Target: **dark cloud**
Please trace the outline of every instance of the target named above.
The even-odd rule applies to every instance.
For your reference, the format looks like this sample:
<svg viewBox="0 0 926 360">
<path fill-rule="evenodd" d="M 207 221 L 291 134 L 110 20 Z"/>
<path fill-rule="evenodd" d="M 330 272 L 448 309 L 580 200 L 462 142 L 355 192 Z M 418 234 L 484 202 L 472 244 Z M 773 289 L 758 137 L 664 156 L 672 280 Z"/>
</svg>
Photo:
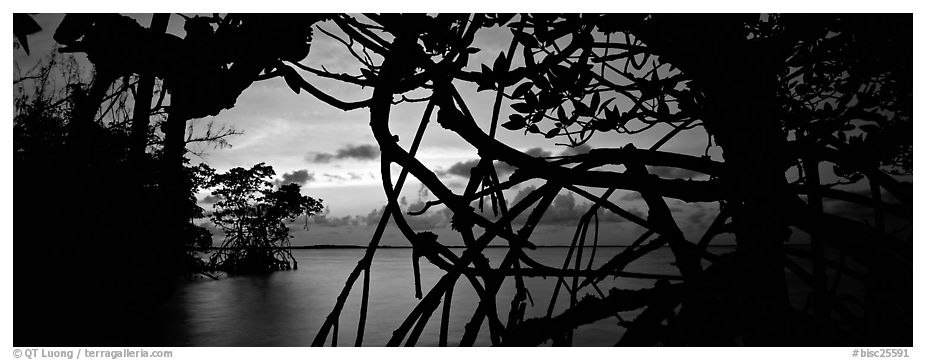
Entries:
<svg viewBox="0 0 926 360">
<path fill-rule="evenodd" d="M 284 183 L 296 183 L 302 185 L 306 183 L 314 180 L 314 173 L 310 174 L 307 170 L 303 169 L 289 173 L 285 173 L 281 176 Z"/>
<path fill-rule="evenodd" d="M 539 224 L 552 225 L 576 225 L 583 215 L 589 210 L 591 203 L 585 202 L 579 203 L 571 192 L 566 192 L 556 196 L 541 220 Z M 605 209 L 598 209 L 599 222 L 625 222 L 627 220 Z M 537 189 L 535 186 L 528 186 L 518 192 L 513 199 L 509 206 L 512 206 L 522 200 L 529 194 Z M 523 223 L 528 218 L 529 211 L 522 214 L 519 218 L 515 219 L 515 223 Z"/>
<path fill-rule="evenodd" d="M 420 199 L 413 202 L 401 197 L 400 206 L 410 227 L 416 230 L 427 230 L 450 227 L 454 213 L 448 208 L 442 205 L 433 206 L 420 215 L 407 215 L 409 211 L 416 212 L 426 207 L 426 201 Z M 551 225 L 574 226 L 589 209 L 591 203 L 578 201 L 572 192 L 564 192 L 556 196 L 541 219 L 539 225 Z M 325 224 L 333 224 L 337 221 L 368 226 L 375 226 L 380 221 L 386 206 L 382 206 L 371 210 L 366 216 L 358 216 L 348 219 L 335 220 L 327 219 Z M 497 215 L 493 213 L 490 201 L 486 198 L 481 211 L 477 200 L 471 204 L 476 213 L 493 221 L 497 220 Z M 598 210 L 599 223 L 617 223 L 626 222 L 627 220 L 603 208 Z M 523 199 L 531 192 L 536 190 L 536 186 L 528 186 L 519 191 L 508 203 L 510 207 Z M 530 210 L 524 212 L 513 221 L 514 224 L 523 224 L 530 214 Z M 645 216 L 636 209 L 628 210 L 640 216 Z"/>
<path fill-rule="evenodd" d="M 471 169 L 477 165 L 480 160 L 477 159 L 466 161 L 458 162 L 450 166 L 451 167 L 446 170 L 442 173 L 449 175 L 453 175 L 463 177 L 469 177 L 470 175 Z"/>
<path fill-rule="evenodd" d="M 282 174 L 282 179 L 274 181 L 274 184 L 278 186 L 287 184 L 294 183 L 301 186 L 309 182 L 315 181 L 314 173 L 310 173 L 304 169 L 303 170 L 299 170 L 292 172 Z"/>
<path fill-rule="evenodd" d="M 570 191 L 564 194 L 559 194 L 555 197 L 553 202 L 545 213 L 540 224 L 577 224 L 582 215 L 586 213 L 588 208 L 584 206 L 580 207 L 576 207 L 576 200 L 574 196 Z"/>
<path fill-rule="evenodd" d="M 671 167 L 655 166 L 649 166 L 649 172 L 663 178 L 678 179 L 690 179 L 705 176 L 707 175 L 691 170 Z"/>
<path fill-rule="evenodd" d="M 322 163 L 326 163 L 338 160 L 352 159 L 362 161 L 377 160 L 380 156 L 380 151 L 377 145 L 369 144 L 362 144 L 360 145 L 347 145 L 346 147 L 339 149 L 334 153 L 311 153 L 307 155 L 307 160 L 311 162 Z"/>
<path fill-rule="evenodd" d="M 552 156 L 552 152 L 545 150 L 544 149 L 539 147 L 534 147 L 536 148 L 531 148 L 525 151 L 524 150 L 525 154 L 530 155 L 534 157 L 547 157 Z"/>
<path fill-rule="evenodd" d="M 411 228 L 415 230 L 429 230 L 448 227 L 450 223 L 450 211 L 443 206 L 432 208 L 420 215 L 413 216 L 406 214 L 410 211 L 417 211 L 422 209 L 426 205 L 422 200 L 405 206 L 399 206 L 405 214 L 404 218 Z M 385 210 L 385 206 L 383 206 L 372 210 L 365 216 L 356 218 L 358 223 L 368 226 L 374 226 L 378 224 Z"/>
<path fill-rule="evenodd" d="M 306 160 L 310 162 L 323 163 L 327 163 L 332 161 L 335 157 L 335 155 L 330 153 L 311 153 L 306 156 Z"/>
<path fill-rule="evenodd" d="M 465 161 L 458 162 L 452 165 L 447 170 L 438 170 L 435 172 L 439 177 L 446 178 L 454 176 L 469 178 L 471 169 L 477 165 L 480 159 L 474 159 Z M 514 172 L 518 168 L 502 161 L 495 161 L 494 164 L 497 174 L 501 177 L 508 175 Z M 553 153 L 540 147 L 535 147 L 524 150 L 524 153 L 533 157 L 548 157 L 553 156 Z"/>
<path fill-rule="evenodd" d="M 573 147 L 569 147 L 562 151 L 560 155 L 563 156 L 569 156 L 583 154 L 587 153 L 592 150 L 591 146 L 587 144 L 583 144 Z"/>
<path fill-rule="evenodd" d="M 638 192 L 633 191 L 629 192 L 628 192 L 618 200 L 622 201 L 631 201 L 642 200 L 642 194 Z"/>
<path fill-rule="evenodd" d="M 455 176 L 467 178 L 471 175 L 471 169 L 478 165 L 480 159 L 472 159 L 474 160 L 463 161 L 455 163 L 445 170 L 436 170 L 435 174 L 442 178 L 447 178 Z M 517 168 L 501 161 L 496 161 L 494 164 L 498 176 L 501 177 L 513 173 Z"/>
<path fill-rule="evenodd" d="M 362 224 L 369 226 L 375 226 L 379 221 L 383 214 L 385 210 L 385 206 L 383 206 L 378 208 L 374 208 L 371 212 L 364 216 L 360 218 Z"/>
<path fill-rule="evenodd" d="M 417 195 L 419 199 L 426 199 L 428 198 L 430 193 L 427 187 L 423 184 L 421 184 L 417 192 Z"/>
<path fill-rule="evenodd" d="M 408 215 L 405 218 L 411 228 L 418 230 L 429 230 L 439 228 L 444 228 L 450 226 L 451 212 L 445 206 L 440 206 L 436 208 L 433 207 L 424 213 L 423 214 L 414 216 Z M 417 201 L 417 202 L 409 204 L 405 209 L 406 212 L 411 211 L 418 211 L 424 208 L 426 204 L 421 200 Z"/>
</svg>

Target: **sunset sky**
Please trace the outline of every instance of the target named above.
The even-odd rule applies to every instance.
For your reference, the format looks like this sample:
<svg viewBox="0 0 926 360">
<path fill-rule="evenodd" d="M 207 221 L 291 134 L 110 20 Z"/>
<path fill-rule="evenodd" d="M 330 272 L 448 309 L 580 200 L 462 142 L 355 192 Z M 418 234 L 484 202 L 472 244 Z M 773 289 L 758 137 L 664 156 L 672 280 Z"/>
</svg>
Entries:
<svg viewBox="0 0 926 360">
<path fill-rule="evenodd" d="M 237 166 L 248 167 L 262 161 L 274 167 L 280 180 L 301 183 L 303 194 L 324 200 L 328 213 L 306 232 L 300 229 L 295 232 L 294 245 L 323 244 L 364 244 L 368 241 L 380 210 L 386 203 L 379 171 L 379 151 L 369 126 L 368 109 L 345 112 L 330 106 L 305 93 L 294 94 L 280 77 L 255 83 L 239 97 L 235 107 L 214 117 L 195 120 L 194 124 L 199 130 L 210 121 L 239 130 L 245 134 L 228 138 L 231 148 L 217 149 L 193 146 L 192 150 L 204 152 L 204 156 L 189 155 L 194 163 L 205 162 L 221 172 Z M 468 176 L 468 162 L 477 158 L 475 149 L 451 132 L 431 121 L 417 158 L 437 172 L 453 191 L 461 192 Z M 563 191 L 544 223 L 549 227 L 537 244 L 568 244 L 580 215 L 587 209 L 588 203 Z M 359 74 L 357 63 L 340 43 L 316 30 L 308 57 L 301 63 L 335 72 Z M 680 226 L 694 242 L 716 215 L 716 204 L 688 204 L 672 199 L 666 199 Z M 33 54 L 29 57 L 21 50 L 14 51 L 15 61 L 24 70 L 50 52 L 54 43 L 51 37 L 63 15 L 43 14 L 34 17 L 44 29 L 28 39 Z M 511 146 L 533 154 L 556 155 L 568 151 L 584 151 L 555 145 L 554 141 L 537 134 L 528 134 L 499 128 L 497 137 Z M 505 29 L 494 28 L 478 33 L 475 46 L 483 50 L 470 59 L 469 65 L 474 71 L 483 63 L 490 66 L 498 53 L 508 49 L 511 34 Z M 424 103 L 396 105 L 392 111 L 391 130 L 400 137 L 399 144 L 408 150 L 424 109 Z M 623 146 L 631 142 L 638 148 L 648 148 L 670 130 L 659 126 L 638 135 L 599 134 L 589 142 L 591 148 Z M 458 84 L 471 110 L 484 130 L 488 129 L 495 94 L 491 91 L 476 92 L 475 85 Z M 367 99 L 373 90 L 318 78 L 307 72 L 301 72 L 305 79 L 336 98 L 352 101 Z M 705 154 L 707 136 L 700 127 L 681 134 L 663 146 L 661 150 L 700 156 Z M 606 221 L 602 228 L 610 236 L 603 243 L 623 244 L 633 239 L 641 230 L 625 223 Z M 436 207 L 418 219 L 409 219 L 420 228 L 454 236 Z M 433 200 L 411 176 L 402 193 L 408 208 L 417 209 L 423 201 Z M 617 191 L 610 199 L 620 199 L 619 206 L 645 215 L 646 207 L 635 192 Z M 679 169 L 650 169 L 663 177 L 688 178 L 704 176 Z M 173 14 L 168 32 L 183 37 L 182 18 Z M 506 196 L 511 199 L 528 186 L 541 184 L 535 181 L 507 191 Z M 392 231 L 385 244 L 400 245 L 405 243 Z M 132 15 L 142 26 L 150 26 L 150 15 Z M 722 160 L 721 150 L 714 146 L 708 154 L 715 160 Z M 198 197 L 207 210 L 210 202 L 209 192 L 203 192 Z M 504 101 L 500 119 L 506 119 L 511 110 Z M 321 28 L 337 33 L 333 23 L 320 23 Z M 393 166 L 393 179 L 398 173 L 398 167 Z"/>
</svg>

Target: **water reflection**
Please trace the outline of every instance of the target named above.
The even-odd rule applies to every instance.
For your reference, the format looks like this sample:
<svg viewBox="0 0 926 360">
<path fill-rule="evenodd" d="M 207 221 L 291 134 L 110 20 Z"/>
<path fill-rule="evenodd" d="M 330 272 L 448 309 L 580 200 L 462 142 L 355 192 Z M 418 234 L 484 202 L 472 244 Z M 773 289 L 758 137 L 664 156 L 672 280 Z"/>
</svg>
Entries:
<svg viewBox="0 0 926 360">
<path fill-rule="evenodd" d="M 321 250 L 294 250 L 294 255 L 299 262 L 299 270 L 276 272 L 268 275 L 235 277 L 218 280 L 204 280 L 181 285 L 166 312 L 167 344 L 178 346 L 307 346 L 314 337 L 334 303 L 348 275 L 364 252 L 359 249 L 325 249 Z M 410 249 L 379 249 L 373 263 L 369 311 L 364 346 L 382 346 L 415 304 Z M 454 346 L 462 336 L 464 327 L 477 307 L 477 295 L 463 278 L 454 291 L 448 342 Z M 582 327 L 575 332 L 574 346 L 612 346 L 621 330 L 615 317 Z M 527 278 L 525 283 L 533 300 L 533 306 L 528 306 L 526 317 L 544 316 L 549 303 L 555 278 Z M 339 345 L 353 345 L 359 314 L 359 285 L 345 305 L 339 326 Z M 651 273 L 674 273 L 671 252 L 659 250 L 629 267 L 628 271 Z M 545 265 L 560 267 L 567 248 L 543 248 L 530 255 Z M 509 279 L 502 285 L 497 304 L 500 320 L 505 323 L 514 291 L 513 281 Z M 421 346 L 436 346 L 439 332 L 440 312 L 436 311 L 417 344 Z M 422 261 L 422 285 L 425 292 L 438 281 L 443 272 Z M 601 284 L 603 289 L 618 285 L 625 288 L 637 288 L 651 285 L 650 281 L 608 280 Z M 506 249 L 488 249 L 485 255 L 496 266 L 505 255 Z M 596 264 L 600 264 L 615 254 L 620 248 L 598 249 Z M 559 313 L 568 305 L 568 294 L 561 290 L 556 308 Z M 490 345 L 485 321 L 476 346 Z"/>
</svg>

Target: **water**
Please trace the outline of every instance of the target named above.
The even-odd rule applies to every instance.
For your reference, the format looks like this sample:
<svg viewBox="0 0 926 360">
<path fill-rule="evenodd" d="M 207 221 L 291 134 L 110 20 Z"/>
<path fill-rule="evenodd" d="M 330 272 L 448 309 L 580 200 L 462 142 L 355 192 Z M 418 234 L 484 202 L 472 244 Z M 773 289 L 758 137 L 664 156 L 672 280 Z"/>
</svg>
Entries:
<svg viewBox="0 0 926 360">
<path fill-rule="evenodd" d="M 308 346 L 331 309 L 349 274 L 365 250 L 361 249 L 312 249 L 292 251 L 299 264 L 298 270 L 276 272 L 268 275 L 234 277 L 217 280 L 205 280 L 181 284 L 166 312 L 169 345 L 182 346 Z M 373 262 L 369 309 L 363 346 L 383 346 L 395 330 L 416 305 L 410 249 L 378 249 Z M 453 346 L 459 343 L 467 323 L 477 307 L 477 296 L 467 279 L 461 277 L 454 291 L 449 330 L 449 344 Z M 613 346 L 623 329 L 617 325 L 618 319 L 614 317 L 578 328 L 574 335 L 574 346 Z M 338 345 L 353 345 L 357 327 L 362 278 L 356 284 L 341 314 Z M 544 316 L 551 299 L 555 278 L 525 278 L 534 306 L 528 305 L 525 318 Z M 625 270 L 643 273 L 678 274 L 670 263 L 674 259 L 669 249 L 661 249 L 632 264 Z M 542 248 L 529 253 L 532 258 L 548 266 L 560 268 L 568 248 Z M 432 316 L 418 342 L 418 346 L 437 346 L 441 313 L 439 308 Z M 499 293 L 497 304 L 500 320 L 505 324 L 514 292 L 513 279 L 505 281 Z M 445 273 L 421 259 L 422 290 L 425 294 Z M 604 291 L 612 287 L 639 288 L 652 286 L 653 280 L 608 280 L 601 282 Z M 493 266 L 497 266 L 508 250 L 500 248 L 486 249 L 485 254 Z M 600 265 L 623 248 L 598 248 L 595 264 Z M 561 288 L 554 314 L 560 313 L 569 303 L 568 293 Z M 485 346 L 490 345 L 485 321 L 476 345 Z M 583 265 L 590 254 L 588 248 L 584 254 Z M 621 313 L 631 318 L 635 313 Z"/>
</svg>

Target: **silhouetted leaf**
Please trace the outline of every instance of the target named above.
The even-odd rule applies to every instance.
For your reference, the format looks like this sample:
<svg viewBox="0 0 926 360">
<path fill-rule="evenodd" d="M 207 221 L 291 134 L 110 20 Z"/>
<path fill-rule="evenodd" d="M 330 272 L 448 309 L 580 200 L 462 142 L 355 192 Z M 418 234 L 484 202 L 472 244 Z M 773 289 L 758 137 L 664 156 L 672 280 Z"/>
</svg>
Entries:
<svg viewBox="0 0 926 360">
<path fill-rule="evenodd" d="M 509 121 L 501 125 L 503 127 L 510 130 L 517 130 L 523 128 L 526 124 L 523 117 L 520 115 L 514 114 L 509 116 Z"/>
<path fill-rule="evenodd" d="M 534 37 L 524 32 L 520 31 L 512 31 L 515 39 L 524 47 L 529 49 L 533 48 L 537 48 L 539 45 Z"/>
<path fill-rule="evenodd" d="M 552 138 L 559 134 L 561 129 L 559 127 L 555 127 L 546 132 L 544 136 L 547 138 Z"/>
<path fill-rule="evenodd" d="M 534 113 L 531 117 L 530 121 L 535 124 L 541 122 L 544 118 L 544 112 L 542 111 L 541 111 Z"/>
<path fill-rule="evenodd" d="M 533 86 L 533 83 L 532 83 L 528 81 L 523 83 L 517 87 L 515 89 L 512 93 L 512 96 L 516 98 L 520 98 L 524 96 Z"/>
<path fill-rule="evenodd" d="M 576 113 L 581 116 L 585 116 L 590 115 L 590 111 L 589 107 L 580 101 L 574 100 L 576 99 L 571 99 L 574 107 L 575 107 L 575 113 Z"/>
<path fill-rule="evenodd" d="M 538 88 L 546 90 L 550 90 L 550 85 L 548 80 L 543 76 L 542 75 L 538 75 L 532 79 L 535 84 L 536 84 Z"/>
<path fill-rule="evenodd" d="M 539 127 L 535 124 L 532 124 L 528 127 L 527 131 L 531 132 L 532 133 L 540 133 Z"/>
<path fill-rule="evenodd" d="M 552 91 L 542 91 L 539 95 L 539 107 L 546 109 L 552 108 L 560 104 L 561 100 L 560 96 Z"/>
<path fill-rule="evenodd" d="M 515 103 L 511 105 L 513 109 L 521 113 L 528 113 L 532 112 L 533 108 L 526 103 Z"/>
<path fill-rule="evenodd" d="M 483 64 L 481 64 L 481 69 L 483 76 L 486 76 L 490 78 L 494 78 L 494 75 L 492 71 L 487 65 Z"/>
<path fill-rule="evenodd" d="M 600 101 L 600 96 L 598 92 L 595 92 L 592 97 L 591 103 L 590 103 L 589 107 L 591 110 L 593 114 L 591 115 L 597 114 Z"/>
<path fill-rule="evenodd" d="M 497 74 L 503 74 L 508 71 L 505 64 L 506 58 L 504 52 L 500 52 L 493 64 L 492 71 L 496 76 L 500 76 Z"/>
<path fill-rule="evenodd" d="M 599 110 L 598 112 L 599 114 L 602 110 L 607 111 L 607 109 L 608 105 L 616 98 L 611 97 L 613 98 L 611 98 L 607 100 L 599 106 Z"/>
<path fill-rule="evenodd" d="M 508 87 L 513 85 L 517 83 L 523 79 L 523 76 L 519 73 L 524 68 L 517 68 L 506 71 L 502 72 L 501 80 L 500 78 L 499 82 L 502 87 Z"/>
<path fill-rule="evenodd" d="M 301 85 L 304 81 L 293 68 L 284 65 L 281 69 L 284 79 L 286 83 L 294 93 L 299 94 L 301 89 Z"/>
<path fill-rule="evenodd" d="M 668 106 L 664 99 L 660 99 L 658 103 L 657 110 L 657 114 L 662 117 L 665 117 L 669 115 L 670 111 Z"/>
<path fill-rule="evenodd" d="M 525 63 L 526 68 L 529 69 L 533 69 L 536 67 L 536 63 L 534 60 L 533 55 L 531 52 L 530 48 L 524 46 L 523 51 L 523 56 Z"/>
<path fill-rule="evenodd" d="M 538 108 L 538 105 L 539 101 L 536 96 L 532 91 L 528 91 L 524 94 L 524 98 L 526 102 L 532 109 L 534 108 Z"/>
<path fill-rule="evenodd" d="M 562 106 L 558 106 L 557 109 L 557 115 L 558 121 L 564 124 L 568 123 L 568 118 L 566 113 Z"/>
<path fill-rule="evenodd" d="M 563 81 L 570 77 L 571 73 L 570 68 L 565 66 L 566 65 L 558 64 L 550 68 L 551 74 L 557 79 Z"/>
</svg>

